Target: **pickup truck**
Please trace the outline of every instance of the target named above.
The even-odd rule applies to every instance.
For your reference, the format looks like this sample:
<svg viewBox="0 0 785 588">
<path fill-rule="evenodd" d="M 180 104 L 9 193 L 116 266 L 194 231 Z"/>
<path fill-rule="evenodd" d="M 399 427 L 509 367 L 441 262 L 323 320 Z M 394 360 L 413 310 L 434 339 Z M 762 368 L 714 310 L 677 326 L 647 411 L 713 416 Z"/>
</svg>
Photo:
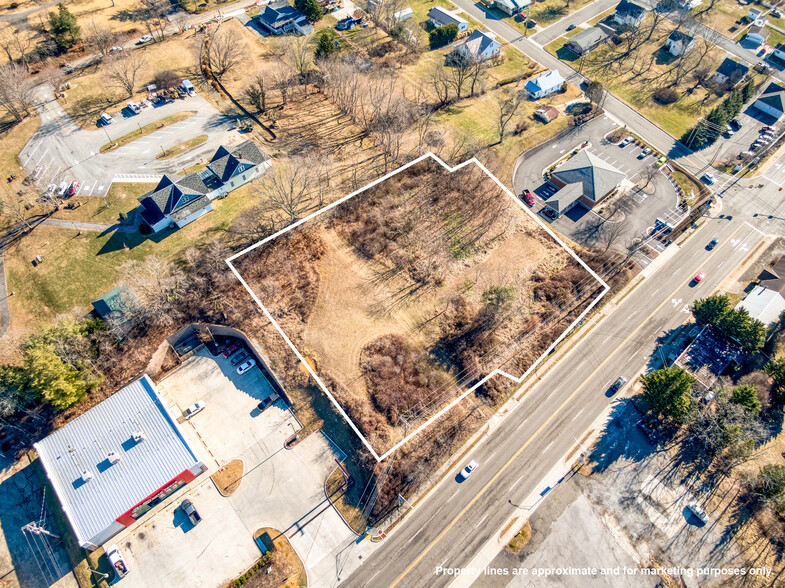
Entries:
<svg viewBox="0 0 785 588">
<path fill-rule="evenodd" d="M 184 512 L 188 517 L 192 524 L 195 526 L 202 520 L 201 517 L 190 500 L 186 499 L 182 504 L 181 507 Z"/>
<path fill-rule="evenodd" d="M 257 405 L 257 409 L 261 412 L 263 411 L 272 404 L 279 399 L 279 395 L 276 393 L 272 393 L 271 395 L 264 399 Z"/>
</svg>

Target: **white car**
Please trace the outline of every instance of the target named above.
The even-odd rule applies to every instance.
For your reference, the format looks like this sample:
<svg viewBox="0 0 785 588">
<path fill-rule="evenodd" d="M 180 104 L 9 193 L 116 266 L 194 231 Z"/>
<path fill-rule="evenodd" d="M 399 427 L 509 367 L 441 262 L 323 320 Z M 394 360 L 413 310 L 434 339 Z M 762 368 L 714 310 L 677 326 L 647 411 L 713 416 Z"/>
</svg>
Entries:
<svg viewBox="0 0 785 588">
<path fill-rule="evenodd" d="M 471 474 L 479 465 L 477 461 L 471 460 L 459 474 L 462 480 L 466 480 Z"/>
<path fill-rule="evenodd" d="M 715 176 L 712 173 L 708 172 L 703 175 L 702 179 L 707 183 L 710 185 L 716 184 L 717 180 Z"/>
<path fill-rule="evenodd" d="M 139 45 L 152 41 L 153 37 L 149 34 L 144 34 L 135 44 Z"/>
<path fill-rule="evenodd" d="M 708 516 L 699 504 L 692 502 L 694 503 L 690 503 L 688 507 L 691 512 L 705 525 L 708 521 Z"/>
<path fill-rule="evenodd" d="M 118 580 L 124 577 L 129 571 L 129 569 L 126 561 L 119 550 L 118 545 L 111 545 L 106 550 L 106 555 L 115 572 L 116 576 Z"/>
<path fill-rule="evenodd" d="M 256 359 L 250 358 L 241 364 L 237 369 L 237 372 L 240 376 L 246 372 L 256 365 Z"/>
<path fill-rule="evenodd" d="M 205 401 L 198 401 L 189 407 L 184 411 L 185 420 L 189 419 L 199 412 L 201 412 L 206 406 Z"/>
<path fill-rule="evenodd" d="M 632 136 L 628 136 L 620 143 L 620 147 L 625 147 L 634 140 L 634 137 Z"/>
</svg>

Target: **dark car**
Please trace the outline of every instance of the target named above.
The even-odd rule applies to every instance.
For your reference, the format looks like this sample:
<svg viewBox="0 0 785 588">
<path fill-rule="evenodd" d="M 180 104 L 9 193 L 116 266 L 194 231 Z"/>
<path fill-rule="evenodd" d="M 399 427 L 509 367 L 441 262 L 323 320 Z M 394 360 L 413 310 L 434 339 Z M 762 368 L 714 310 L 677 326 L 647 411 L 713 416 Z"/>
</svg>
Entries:
<svg viewBox="0 0 785 588">
<path fill-rule="evenodd" d="M 740 130 L 742 127 L 742 123 L 735 119 L 729 123 L 733 130 L 736 131 Z"/>
<path fill-rule="evenodd" d="M 190 500 L 186 499 L 181 505 L 182 510 L 186 514 L 193 525 L 195 526 L 200 523 L 202 519 L 201 517 Z"/>
<path fill-rule="evenodd" d="M 575 24 L 571 24 L 567 27 L 566 31 L 571 31 L 575 29 L 577 25 Z"/>
<path fill-rule="evenodd" d="M 231 361 L 232 365 L 237 365 L 248 357 L 250 355 L 244 350 L 240 350 L 240 351 L 233 356 L 232 355 Z"/>
<path fill-rule="evenodd" d="M 557 213 L 550 208 L 547 207 L 543 208 L 542 213 L 548 218 L 554 221 L 557 217 Z"/>
<path fill-rule="evenodd" d="M 610 391 L 612 394 L 615 393 L 622 387 L 626 384 L 628 380 L 625 377 L 621 376 L 614 382 L 610 388 Z"/>
<path fill-rule="evenodd" d="M 279 399 L 279 395 L 276 393 L 274 393 L 264 399 L 259 403 L 258 402 L 257 408 L 260 412 L 263 411 L 272 404 Z"/>
<path fill-rule="evenodd" d="M 716 238 L 711 241 L 710 241 L 706 247 L 707 250 L 711 251 L 718 243 L 718 238 L 717 240 Z"/>
<path fill-rule="evenodd" d="M 536 27 L 537 23 L 536 21 L 532 19 L 528 19 L 526 22 L 526 27 L 528 28 L 532 28 Z"/>
<path fill-rule="evenodd" d="M 521 197 L 527 205 L 532 206 L 536 203 L 533 196 L 531 192 L 527 189 L 525 190 L 524 190 Z"/>
</svg>

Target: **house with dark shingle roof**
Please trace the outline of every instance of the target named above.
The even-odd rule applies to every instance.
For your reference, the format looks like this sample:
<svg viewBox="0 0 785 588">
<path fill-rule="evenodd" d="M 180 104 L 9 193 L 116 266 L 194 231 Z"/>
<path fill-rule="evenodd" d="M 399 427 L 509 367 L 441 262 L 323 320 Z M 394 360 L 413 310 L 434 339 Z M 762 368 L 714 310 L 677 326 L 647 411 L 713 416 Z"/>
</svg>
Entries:
<svg viewBox="0 0 785 588">
<path fill-rule="evenodd" d="M 646 10 L 641 6 L 627 0 L 622 0 L 617 6 L 613 18 L 618 24 L 636 27 L 641 24 L 646 17 Z"/>
<path fill-rule="evenodd" d="M 428 21 L 431 25 L 436 28 L 453 24 L 458 27 L 458 33 L 463 32 L 468 30 L 469 22 L 456 14 L 457 11 L 450 11 L 440 6 L 434 6 L 429 11 L 427 15 L 429 20 Z"/>
<path fill-rule="evenodd" d="M 753 106 L 777 120 L 785 114 L 785 89 L 775 83 L 771 83 L 761 95 L 754 103 Z"/>
<path fill-rule="evenodd" d="M 305 36 L 314 33 L 314 28 L 301 11 L 291 5 L 285 0 L 277 0 L 267 4 L 256 18 L 257 22 L 267 30 L 274 35 L 289 34 L 296 31 Z"/>
<path fill-rule="evenodd" d="M 614 191 L 625 178 L 625 174 L 603 160 L 586 150 L 582 150 L 554 170 L 551 175 L 550 183 L 559 190 L 545 202 L 547 206 L 560 215 L 579 203 L 591 209 Z"/>
<path fill-rule="evenodd" d="M 181 177 L 164 175 L 155 188 L 138 199 L 143 207 L 142 218 L 154 233 L 173 226 L 181 228 L 212 210 L 212 200 L 225 195 L 256 178 L 270 167 L 270 157 L 265 153 L 250 139 L 233 148 L 219 147 L 204 170 Z"/>
<path fill-rule="evenodd" d="M 750 69 L 745 65 L 726 57 L 718 68 L 712 78 L 715 83 L 720 84 L 729 84 L 730 88 L 735 88 L 745 79 Z"/>
</svg>

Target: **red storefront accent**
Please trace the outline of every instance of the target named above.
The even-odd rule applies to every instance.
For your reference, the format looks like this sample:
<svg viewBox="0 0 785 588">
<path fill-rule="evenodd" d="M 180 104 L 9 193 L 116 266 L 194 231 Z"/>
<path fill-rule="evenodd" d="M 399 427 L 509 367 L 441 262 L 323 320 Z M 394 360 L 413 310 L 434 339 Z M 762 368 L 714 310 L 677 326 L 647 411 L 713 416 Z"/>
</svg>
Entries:
<svg viewBox="0 0 785 588">
<path fill-rule="evenodd" d="M 169 495 L 184 485 L 189 483 L 194 480 L 196 476 L 188 470 L 185 470 L 177 476 L 124 513 L 115 519 L 126 527 L 135 523 L 137 519 Z M 135 513 L 133 512 L 157 497 L 160 498 L 156 503 L 140 512 Z"/>
</svg>

